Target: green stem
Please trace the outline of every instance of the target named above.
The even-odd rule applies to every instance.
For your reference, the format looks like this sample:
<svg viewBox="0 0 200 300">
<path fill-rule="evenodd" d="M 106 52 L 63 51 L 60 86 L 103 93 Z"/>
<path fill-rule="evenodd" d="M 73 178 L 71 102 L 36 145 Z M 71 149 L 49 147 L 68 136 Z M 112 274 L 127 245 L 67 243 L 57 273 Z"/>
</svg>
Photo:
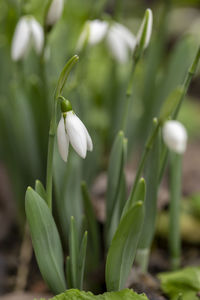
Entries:
<svg viewBox="0 0 200 300">
<path fill-rule="evenodd" d="M 138 182 L 141 176 L 145 163 L 149 153 L 152 147 L 159 130 L 160 124 L 157 120 L 158 119 L 154 119 L 154 124 L 157 126 L 154 126 L 151 132 L 144 149 L 136 175 L 134 183 L 132 187 L 130 195 L 127 201 L 123 211 L 122 216 L 123 217 L 124 215 L 130 207 L 131 203 L 132 200 L 137 187 Z"/>
<path fill-rule="evenodd" d="M 127 123 L 128 115 L 129 111 L 130 101 L 132 94 L 133 88 L 133 84 L 135 69 L 139 59 L 133 59 L 132 67 L 128 83 L 126 93 L 126 97 L 124 110 L 121 124 L 121 128 L 125 133 Z"/>
<path fill-rule="evenodd" d="M 46 182 L 46 195 L 47 193 L 46 201 L 51 211 L 52 209 L 52 188 L 53 170 L 53 160 L 54 148 L 56 129 L 56 123 L 57 105 L 57 99 L 55 99 L 52 111 L 52 116 L 50 124 L 49 135 L 48 147 L 47 162 Z"/>
<path fill-rule="evenodd" d="M 179 102 L 175 111 L 172 117 L 172 119 L 174 119 L 176 120 L 182 104 L 186 95 L 192 79 L 197 70 L 198 64 L 200 57 L 200 46 L 197 51 L 196 55 L 192 64 L 188 71 L 187 75 L 183 84 L 183 91 L 180 97 Z M 167 162 L 168 154 L 168 150 L 167 150 L 164 145 L 164 148 L 162 152 L 162 158 L 160 172 L 159 177 L 159 181 L 161 181 L 164 173 Z"/>
<path fill-rule="evenodd" d="M 171 264 L 172 269 L 177 269 L 180 265 L 181 247 L 180 224 L 180 211 L 181 189 L 181 182 L 182 160 L 182 156 L 178 154 L 174 153 L 171 153 L 170 158 L 170 210 L 169 233 L 169 244 Z"/>
</svg>

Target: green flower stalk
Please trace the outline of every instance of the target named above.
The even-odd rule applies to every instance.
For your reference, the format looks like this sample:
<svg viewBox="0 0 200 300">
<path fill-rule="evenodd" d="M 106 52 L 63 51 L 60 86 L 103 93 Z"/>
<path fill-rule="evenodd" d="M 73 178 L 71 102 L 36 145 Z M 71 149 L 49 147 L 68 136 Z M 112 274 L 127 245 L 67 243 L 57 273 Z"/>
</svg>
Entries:
<svg viewBox="0 0 200 300">
<path fill-rule="evenodd" d="M 169 229 L 169 245 L 171 265 L 172 269 L 176 269 L 180 267 L 181 255 L 181 245 L 180 222 L 180 211 L 181 189 L 181 184 L 182 162 L 182 156 L 186 149 L 187 139 L 187 133 L 183 125 L 177 121 L 167 121 L 163 127 L 163 138 L 166 145 L 171 150 L 170 155 L 170 206 Z"/>
</svg>

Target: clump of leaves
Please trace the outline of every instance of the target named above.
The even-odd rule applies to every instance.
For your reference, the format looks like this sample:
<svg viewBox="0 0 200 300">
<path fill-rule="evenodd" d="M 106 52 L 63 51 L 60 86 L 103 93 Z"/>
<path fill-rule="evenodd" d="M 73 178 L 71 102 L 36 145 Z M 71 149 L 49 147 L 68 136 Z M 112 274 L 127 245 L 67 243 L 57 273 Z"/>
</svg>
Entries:
<svg viewBox="0 0 200 300">
<path fill-rule="evenodd" d="M 134 291 L 130 289 L 126 289 L 116 292 L 107 292 L 101 295 L 94 295 L 93 293 L 89 292 L 82 291 L 75 289 L 70 289 L 65 292 L 50 299 L 48 300 L 148 300 L 148 299 L 145 294 L 138 294 L 134 292 Z M 39 299 L 42 300 L 46 300 L 44 299 Z"/>
<path fill-rule="evenodd" d="M 171 300 L 177 300 L 181 294 L 181 300 L 198 300 L 200 299 L 198 295 L 200 291 L 200 267 L 188 267 L 177 271 L 162 273 L 158 276 L 161 281 L 161 287 L 164 293 L 168 295 L 169 296 Z"/>
</svg>

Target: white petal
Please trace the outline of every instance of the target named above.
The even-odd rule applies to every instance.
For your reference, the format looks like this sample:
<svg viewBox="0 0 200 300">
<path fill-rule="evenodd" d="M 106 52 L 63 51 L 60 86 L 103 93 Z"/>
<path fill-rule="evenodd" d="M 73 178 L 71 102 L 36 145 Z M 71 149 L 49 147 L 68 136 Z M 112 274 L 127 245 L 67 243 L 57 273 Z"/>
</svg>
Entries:
<svg viewBox="0 0 200 300">
<path fill-rule="evenodd" d="M 88 151 L 92 151 L 93 149 L 93 145 L 92 140 L 89 134 L 87 129 L 81 120 L 79 118 L 80 126 L 81 124 L 85 132 L 87 145 L 87 149 Z"/>
<path fill-rule="evenodd" d="M 57 137 L 59 153 L 60 153 L 62 159 L 66 162 L 67 162 L 69 146 L 69 138 L 66 133 L 65 128 L 64 120 L 63 117 L 62 117 L 59 122 L 57 129 Z"/>
<path fill-rule="evenodd" d="M 115 58 L 120 62 L 123 63 L 127 61 L 129 57 L 128 53 L 129 51 L 126 44 L 125 45 L 124 41 L 118 33 L 114 27 L 111 27 L 108 33 L 106 41 L 109 49 L 114 57 Z"/>
<path fill-rule="evenodd" d="M 67 113 L 66 120 L 66 130 L 69 137 L 70 142 L 75 151 L 83 158 L 87 157 L 86 156 L 87 146 L 87 139 L 86 135 L 85 130 L 82 125 L 82 123 L 78 117 L 71 111 Z"/>
<path fill-rule="evenodd" d="M 17 24 L 12 41 L 11 54 L 12 59 L 16 61 L 24 57 L 30 43 L 30 38 L 31 38 L 30 34 L 30 30 L 27 18 L 26 17 L 22 17 Z"/>
<path fill-rule="evenodd" d="M 53 0 L 48 11 L 47 17 L 46 20 L 46 24 L 49 25 L 53 25 L 59 20 L 61 16 L 63 11 L 64 1 L 62 0 Z"/>
<path fill-rule="evenodd" d="M 144 47 L 145 48 L 147 47 L 150 41 L 152 31 L 153 19 L 153 15 L 151 9 L 147 9 L 141 25 L 138 32 L 137 37 L 137 43 L 139 43 L 142 36 L 143 31 L 144 29 L 144 25 L 146 21 L 146 18 L 148 18 L 147 29 L 145 38 Z"/>
<path fill-rule="evenodd" d="M 168 121 L 164 124 L 163 129 L 163 138 L 165 143 L 168 147 L 171 150 L 179 154 L 183 154 L 185 152 L 187 144 L 187 133 L 185 128 L 180 122 L 176 121 Z"/>
<path fill-rule="evenodd" d="M 89 21 L 90 28 L 88 44 L 92 45 L 96 44 L 102 41 L 106 34 L 108 29 L 108 23 L 106 21 L 94 20 L 93 21 Z"/>
<path fill-rule="evenodd" d="M 30 26 L 31 30 L 31 32 L 33 40 L 33 44 L 35 49 L 38 55 L 39 54 L 42 52 L 44 41 L 44 34 L 43 29 L 39 22 L 37 21 L 33 18 L 32 17 L 29 21 Z"/>
<path fill-rule="evenodd" d="M 119 23 L 114 23 L 113 27 L 114 26 L 115 27 L 118 34 L 124 42 L 130 49 L 131 50 L 133 50 L 135 48 L 136 44 L 136 38 L 128 28 L 123 25 Z"/>
</svg>

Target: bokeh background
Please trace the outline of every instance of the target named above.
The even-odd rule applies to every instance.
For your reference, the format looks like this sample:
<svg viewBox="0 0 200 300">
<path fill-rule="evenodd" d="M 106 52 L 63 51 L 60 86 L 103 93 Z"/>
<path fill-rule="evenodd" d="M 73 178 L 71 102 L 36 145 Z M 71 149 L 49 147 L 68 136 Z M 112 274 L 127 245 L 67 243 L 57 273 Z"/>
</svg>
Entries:
<svg viewBox="0 0 200 300">
<path fill-rule="evenodd" d="M 158 115 L 162 103 L 174 88 L 182 83 L 200 42 L 200 2 L 196 0 L 157 0 L 152 1 L 132 0 L 66 0 L 62 17 L 47 35 L 46 46 L 43 54 L 39 56 L 31 49 L 23 61 L 15 62 L 11 60 L 11 46 L 13 34 L 20 16 L 27 14 L 33 15 L 43 26 L 46 1 L 32 0 L 0 0 L 0 295 L 14 288 L 18 259 L 25 221 L 24 206 L 24 196 L 27 185 L 34 185 L 36 177 L 45 183 L 48 130 L 53 95 L 59 74 L 67 60 L 76 53 L 77 43 L 85 21 L 95 19 L 115 20 L 128 27 L 133 34 L 137 34 L 145 9 L 151 7 L 154 17 L 153 32 L 151 42 L 136 70 L 133 89 L 133 93 L 126 133 L 128 144 L 127 180 L 132 181 L 139 156 L 152 123 L 152 118 Z M 115 60 L 103 42 L 79 53 L 80 61 L 73 71 L 65 88 L 64 95 L 72 102 L 73 108 L 87 126 L 94 143 L 94 150 L 83 162 L 71 150 L 69 163 L 65 165 L 56 153 L 55 161 L 54 204 L 58 222 L 65 228 L 62 235 L 67 236 L 69 227 L 64 225 L 72 214 L 81 222 L 81 214 L 82 206 L 79 186 L 82 179 L 87 180 L 94 197 L 102 197 L 105 193 L 105 180 L 104 173 L 107 169 L 110 150 L 115 136 L 120 127 L 131 60 L 121 63 Z M 200 130 L 200 84 L 200 74 L 198 69 L 178 118 L 187 128 L 189 136 L 189 145 L 184 159 L 183 176 L 183 196 L 192 200 L 185 202 L 183 210 L 187 218 L 191 218 L 183 233 L 184 239 L 198 245 L 200 237 L 195 229 L 200 220 Z M 168 204 L 167 179 L 165 179 L 160 192 L 159 207 L 166 209 Z M 158 232 L 161 238 L 166 234 L 165 220 L 166 216 L 162 214 L 163 220 Z M 97 217 L 103 222 L 103 202 L 97 205 Z M 191 229 L 188 234 L 188 225 Z M 31 284 L 26 285 L 31 289 Z"/>
</svg>

